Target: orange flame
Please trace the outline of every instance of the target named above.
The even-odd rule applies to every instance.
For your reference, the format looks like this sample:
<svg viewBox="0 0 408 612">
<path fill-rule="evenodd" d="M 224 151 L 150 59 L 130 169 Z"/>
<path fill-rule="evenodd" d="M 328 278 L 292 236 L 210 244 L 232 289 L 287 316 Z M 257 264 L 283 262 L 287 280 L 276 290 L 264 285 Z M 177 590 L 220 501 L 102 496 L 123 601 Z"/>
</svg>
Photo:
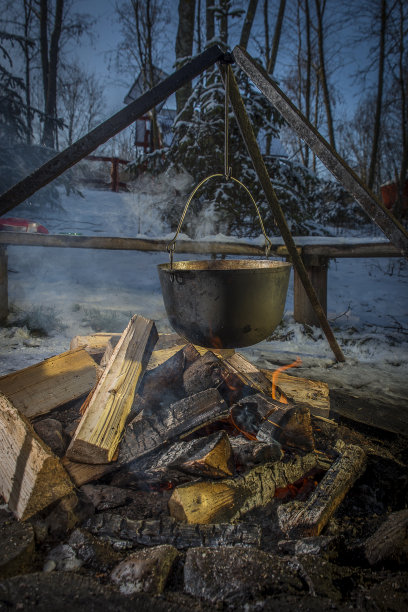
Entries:
<svg viewBox="0 0 408 612">
<path fill-rule="evenodd" d="M 222 349 L 223 347 L 223 345 L 221 339 L 217 336 L 213 334 L 213 332 L 211 324 L 209 326 L 209 330 L 212 348 L 218 349 Z"/>
<path fill-rule="evenodd" d="M 257 440 L 256 436 L 240 428 L 235 421 L 233 417 L 231 412 L 230 411 L 229 418 L 229 422 L 245 437 L 250 440 Z"/>
<path fill-rule="evenodd" d="M 272 379 L 272 389 L 271 391 L 272 399 L 277 400 L 276 385 L 277 387 L 277 380 L 280 374 L 280 373 L 293 367 L 301 366 L 302 360 L 298 356 L 295 361 L 288 365 L 282 366 L 276 369 L 273 374 Z M 282 403 L 286 404 L 289 402 L 283 394 L 282 394 L 279 400 Z"/>
</svg>

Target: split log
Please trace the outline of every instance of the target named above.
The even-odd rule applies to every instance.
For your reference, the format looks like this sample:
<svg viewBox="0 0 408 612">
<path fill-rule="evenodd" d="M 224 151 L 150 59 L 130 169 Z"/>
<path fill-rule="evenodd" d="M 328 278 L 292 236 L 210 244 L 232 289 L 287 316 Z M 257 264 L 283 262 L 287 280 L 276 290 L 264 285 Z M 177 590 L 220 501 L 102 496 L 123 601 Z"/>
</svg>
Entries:
<svg viewBox="0 0 408 612">
<path fill-rule="evenodd" d="M 120 463 L 124 464 L 160 448 L 167 442 L 179 438 L 185 437 L 203 426 L 228 417 L 228 408 L 218 391 L 214 389 L 210 389 L 171 404 L 166 410 L 160 411 L 147 417 L 137 418 L 128 425 L 120 448 L 119 459 Z"/>
<path fill-rule="evenodd" d="M 233 475 L 235 471 L 234 462 L 229 436 L 222 430 L 205 437 L 201 437 L 187 442 L 177 442 L 152 454 L 140 458 L 125 466 L 125 471 L 131 476 L 134 481 L 165 482 L 181 482 L 176 471 L 197 476 L 216 478 L 224 478 Z"/>
<path fill-rule="evenodd" d="M 281 445 L 277 442 L 273 444 L 261 442 L 247 439 L 241 436 L 240 436 L 230 438 L 230 443 L 233 453 L 236 468 L 242 471 L 242 468 L 248 469 L 260 464 L 277 460 L 279 460 L 283 457 L 283 453 L 281 449 Z"/>
<path fill-rule="evenodd" d="M 286 462 L 280 461 L 273 463 L 267 463 L 256 467 L 246 474 L 233 479 L 228 479 L 215 482 L 207 481 L 200 481 L 177 486 L 169 501 L 169 509 L 170 515 L 182 522 L 203 524 L 232 521 L 236 520 L 254 508 L 264 506 L 273 499 L 276 488 L 284 487 L 294 482 L 315 467 L 317 461 L 314 453 L 310 453 L 302 457 L 298 456 Z"/>
<path fill-rule="evenodd" d="M 355 481 L 361 476 L 365 469 L 366 463 L 366 454 L 361 447 L 353 445 L 344 445 L 342 452 L 329 469 L 319 484 L 305 503 L 295 502 L 283 505 L 278 508 L 278 514 L 280 529 L 289 537 L 306 537 L 319 535 L 334 513 Z"/>
<path fill-rule="evenodd" d="M 200 355 L 192 344 L 187 344 L 183 346 L 168 359 L 153 369 L 146 372 L 142 383 L 139 392 L 142 397 L 145 404 L 144 409 L 144 414 L 148 415 L 166 407 L 175 402 L 183 398 L 185 394 L 183 383 L 183 372 L 195 361 L 200 359 Z"/>
<path fill-rule="evenodd" d="M 217 388 L 224 380 L 222 373 L 222 365 L 221 360 L 210 351 L 208 351 L 192 363 L 186 370 L 183 375 L 183 382 L 185 391 L 187 395 L 192 395 L 211 388 Z"/>
<path fill-rule="evenodd" d="M 330 399 L 329 388 L 326 383 L 286 374 L 285 372 L 280 372 L 278 380 L 279 388 L 286 396 L 291 398 L 293 402 L 307 405 L 312 415 L 319 417 L 329 418 L 330 412 Z M 272 383 L 273 370 L 261 370 Z"/>
<path fill-rule="evenodd" d="M 90 335 L 80 336 L 81 335 L 76 336 L 71 340 L 70 347 L 71 350 L 78 348 L 82 348 L 90 354 L 96 362 L 102 365 L 101 361 L 107 349 L 107 345 L 112 341 L 118 341 L 121 335 L 120 333 L 108 333 L 103 332 Z"/>
<path fill-rule="evenodd" d="M 108 364 L 119 341 L 121 337 L 121 334 L 113 334 L 108 340 L 106 344 L 105 349 L 102 355 L 100 362 L 101 367 L 105 368 Z"/>
<path fill-rule="evenodd" d="M 80 397 L 90 391 L 96 385 L 98 367 L 96 363 L 88 353 L 81 347 L 44 360 L 41 362 L 0 378 L 0 392 L 4 393 L 17 409 L 28 419 L 32 419 L 40 415 L 48 413 L 55 408 Z"/>
<path fill-rule="evenodd" d="M 309 408 L 304 405 L 290 403 L 286 404 L 271 399 L 260 393 L 242 399 L 231 408 L 231 416 L 234 423 L 240 430 L 256 437 L 258 441 L 269 443 L 278 442 L 283 446 L 296 448 L 302 450 L 309 451 L 314 449 L 314 441 Z"/>
<path fill-rule="evenodd" d="M 111 461 L 116 451 L 121 435 L 132 405 L 135 393 L 139 385 L 157 339 L 157 332 L 154 322 L 138 315 L 134 315 L 123 333 L 108 365 L 100 380 L 70 444 L 67 453 L 68 459 L 99 464 Z"/>
<path fill-rule="evenodd" d="M 96 536 L 110 540 L 116 548 L 125 547 L 131 547 L 135 545 L 154 546 L 165 544 L 170 544 L 179 549 L 184 549 L 194 547 L 214 547 L 238 544 L 252 546 L 260 546 L 261 530 L 260 526 L 251 523 L 234 525 L 228 524 L 194 525 L 180 524 L 170 517 L 164 517 L 159 520 L 132 520 L 115 514 L 103 513 L 94 516 L 87 520 L 84 527 Z"/>
<path fill-rule="evenodd" d="M 42 441 L 37 435 L 30 424 L 4 395 L 0 394 L 0 493 L 4 498 L 10 509 L 18 519 L 25 520 L 50 504 L 64 496 L 72 490 L 73 485 L 59 460 Z"/>
<path fill-rule="evenodd" d="M 66 470 L 75 486 L 79 487 L 95 480 L 98 480 L 104 476 L 118 469 L 117 463 L 113 462 L 105 464 L 93 465 L 71 461 L 65 456 L 61 461 L 64 468 Z"/>
<path fill-rule="evenodd" d="M 226 362 L 220 358 L 211 351 L 208 351 L 198 359 L 184 372 L 183 379 L 184 388 L 187 395 L 191 395 L 210 388 L 217 388 L 227 403 L 231 405 L 242 398 L 255 393 L 254 388 L 246 384 L 246 380 L 230 368 L 226 367 Z"/>
</svg>

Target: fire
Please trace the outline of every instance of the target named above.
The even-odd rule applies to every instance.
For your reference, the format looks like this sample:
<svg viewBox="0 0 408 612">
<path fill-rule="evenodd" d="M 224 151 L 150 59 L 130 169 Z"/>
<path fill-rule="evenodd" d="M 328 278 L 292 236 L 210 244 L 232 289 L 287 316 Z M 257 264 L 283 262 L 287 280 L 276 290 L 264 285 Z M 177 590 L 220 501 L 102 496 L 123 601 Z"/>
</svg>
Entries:
<svg viewBox="0 0 408 612">
<path fill-rule="evenodd" d="M 213 348 L 220 349 L 224 348 L 221 340 L 218 336 L 213 334 L 212 327 L 210 323 L 209 327 L 209 331 L 211 340 L 211 344 Z"/>
<path fill-rule="evenodd" d="M 295 361 L 290 364 L 280 367 L 275 370 L 273 374 L 272 381 L 272 386 L 271 395 L 273 400 L 278 400 L 277 395 L 276 388 L 277 384 L 277 380 L 281 372 L 282 372 L 291 368 L 300 366 L 302 364 L 302 360 L 298 356 Z M 280 402 L 286 404 L 289 402 L 282 392 L 282 394 L 279 399 Z"/>
</svg>

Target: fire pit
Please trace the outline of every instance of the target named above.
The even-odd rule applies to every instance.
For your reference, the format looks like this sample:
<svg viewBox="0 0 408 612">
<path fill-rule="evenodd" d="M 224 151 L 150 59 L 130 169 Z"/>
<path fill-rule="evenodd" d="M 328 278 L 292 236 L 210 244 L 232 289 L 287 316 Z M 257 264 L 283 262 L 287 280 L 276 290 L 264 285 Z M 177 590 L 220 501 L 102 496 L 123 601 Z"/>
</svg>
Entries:
<svg viewBox="0 0 408 612">
<path fill-rule="evenodd" d="M 23 608 L 47 599 L 60 603 L 71 587 L 80 605 L 105 599 L 107 610 L 148 604 L 160 609 L 202 609 L 219 601 L 235 609 L 273 605 L 283 609 L 343 606 L 366 609 L 402 609 L 408 575 L 402 570 L 407 560 L 406 531 L 408 523 L 406 467 L 407 449 L 402 440 L 367 436 L 331 419 L 328 391 L 322 384 L 257 368 L 234 350 L 216 349 L 209 351 L 187 343 L 175 335 L 155 336 L 153 322 L 135 316 L 124 333 L 110 338 L 101 362 L 104 371 L 87 399 L 52 408 L 46 392 L 47 413 L 36 403 L 31 412 L 34 429 L 13 406 L 13 401 L 23 407 L 24 386 L 17 381 L 42 376 L 51 368 L 34 366 L 1 381 L 0 388 L 20 391 L 1 397 L 0 432 L 9 431 L 2 439 L 7 461 L 1 462 L 3 492 L 18 521 L 3 508 L 0 514 L 0 529 L 5 545 L 0 559 L 0 601 Z M 52 462 L 52 478 L 43 479 L 39 460 Z M 75 491 L 60 490 L 61 482 L 67 483 L 68 473 Z M 69 381 L 69 371 L 62 363 L 64 389 Z M 18 443 L 35 450 L 15 453 Z M 134 398 L 128 382 L 138 377 Z M 81 349 L 60 356 L 64 363 Z M 123 419 L 130 395 L 132 407 Z M 111 461 L 99 462 L 104 455 L 113 457 Z M 47 383 L 55 389 L 56 375 Z M 44 391 L 46 380 L 37 382 Z M 94 340 L 100 349 L 101 336 Z M 89 423 L 98 423 L 92 432 Z"/>
</svg>

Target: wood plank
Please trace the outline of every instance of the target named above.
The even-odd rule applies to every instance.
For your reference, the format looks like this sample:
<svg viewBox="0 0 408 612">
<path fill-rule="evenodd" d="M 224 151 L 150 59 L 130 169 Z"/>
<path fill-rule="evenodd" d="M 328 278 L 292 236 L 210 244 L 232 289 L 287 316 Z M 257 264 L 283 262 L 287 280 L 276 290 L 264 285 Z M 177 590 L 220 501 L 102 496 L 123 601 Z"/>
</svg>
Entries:
<svg viewBox="0 0 408 612">
<path fill-rule="evenodd" d="M 312 415 L 328 418 L 330 413 L 330 394 L 328 385 L 325 383 L 291 375 L 281 372 L 277 380 L 280 388 L 287 397 L 291 398 L 295 402 L 307 405 Z M 262 369 L 262 371 L 271 382 L 275 370 L 269 369 Z"/>
<path fill-rule="evenodd" d="M 134 315 L 122 335 L 109 363 L 102 376 L 74 435 L 67 452 L 67 457 L 72 460 L 82 461 L 86 463 L 106 463 L 112 460 L 121 437 L 126 421 L 131 409 L 135 393 L 140 383 L 158 336 L 154 322 L 138 315 Z"/>
<path fill-rule="evenodd" d="M 330 392 L 331 400 L 331 410 L 337 415 L 368 426 L 401 435 L 408 436 L 408 407 L 407 402 L 400 401 L 397 405 L 375 398 L 356 395 L 336 390 Z"/>
<path fill-rule="evenodd" d="M 300 277 L 296 269 L 294 271 L 294 318 L 296 322 L 303 323 L 308 325 L 319 326 L 319 321 L 304 288 Z M 303 257 L 305 268 L 324 312 L 327 316 L 327 282 L 328 260 L 323 258 L 319 265 L 310 265 L 305 257 Z"/>
<path fill-rule="evenodd" d="M 35 433 L 33 428 L 6 396 L 0 393 L 0 492 L 11 510 L 18 519 L 25 520 L 67 494 L 73 489 L 73 485 L 68 475 L 57 458 Z"/>
<path fill-rule="evenodd" d="M 283 505 L 278 508 L 278 514 L 279 524 L 283 532 L 289 537 L 299 537 L 318 536 L 331 518 L 349 490 L 365 470 L 366 462 L 366 454 L 361 447 L 354 445 L 347 445 L 343 443 L 341 454 L 331 466 L 319 484 L 305 503 L 295 502 Z"/>
<path fill-rule="evenodd" d="M 276 488 L 284 487 L 294 482 L 315 467 L 317 461 L 315 453 L 309 453 L 302 457 L 298 456 L 286 462 L 278 461 L 257 466 L 247 473 L 236 478 L 217 481 L 199 481 L 182 485 L 176 487 L 169 501 L 169 509 L 170 515 L 182 522 L 204 524 L 232 521 L 236 520 L 254 508 L 264 506 L 273 499 Z"/>
<path fill-rule="evenodd" d="M 17 409 L 27 418 L 32 419 L 40 415 L 48 413 L 55 408 L 80 397 L 90 391 L 96 385 L 98 367 L 96 363 L 88 353 L 82 347 L 55 356 L 34 365 L 4 376 L 0 378 L 0 391 L 6 395 Z"/>
</svg>

